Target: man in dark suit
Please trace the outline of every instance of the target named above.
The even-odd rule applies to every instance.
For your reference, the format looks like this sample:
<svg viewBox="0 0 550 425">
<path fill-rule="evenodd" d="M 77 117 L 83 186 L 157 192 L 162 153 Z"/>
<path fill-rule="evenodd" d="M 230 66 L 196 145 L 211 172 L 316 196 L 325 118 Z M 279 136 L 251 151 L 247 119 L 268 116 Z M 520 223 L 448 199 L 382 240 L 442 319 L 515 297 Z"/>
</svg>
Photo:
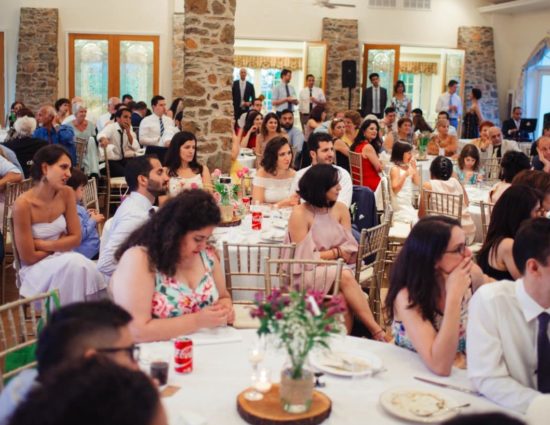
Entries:
<svg viewBox="0 0 550 425">
<path fill-rule="evenodd" d="M 246 68 L 240 68 L 240 79 L 234 81 L 232 88 L 232 94 L 235 120 L 238 120 L 242 113 L 246 112 L 255 98 L 255 91 L 254 87 L 251 83 L 246 81 L 247 73 Z"/>
<path fill-rule="evenodd" d="M 520 133 L 519 129 L 522 116 L 522 108 L 518 106 L 513 108 L 511 118 L 504 121 L 502 127 L 502 132 L 505 139 L 514 140 L 518 140 L 528 138 L 528 135 L 524 133 Z"/>
<path fill-rule="evenodd" d="M 384 111 L 387 103 L 387 90 L 384 88 L 379 86 L 380 80 L 378 73 L 370 73 L 369 78 L 372 85 L 363 91 L 361 115 L 364 117 L 369 114 L 376 115 L 379 119 L 383 118 Z"/>
</svg>

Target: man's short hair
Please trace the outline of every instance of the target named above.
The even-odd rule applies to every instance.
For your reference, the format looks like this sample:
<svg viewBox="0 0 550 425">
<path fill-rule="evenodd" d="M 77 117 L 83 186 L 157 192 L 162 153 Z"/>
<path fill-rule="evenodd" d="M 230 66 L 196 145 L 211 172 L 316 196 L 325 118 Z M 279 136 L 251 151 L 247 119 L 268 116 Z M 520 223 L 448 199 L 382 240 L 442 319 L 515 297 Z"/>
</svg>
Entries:
<svg viewBox="0 0 550 425">
<path fill-rule="evenodd" d="M 546 218 L 536 218 L 525 221 L 520 227 L 514 239 L 513 250 L 513 259 L 521 274 L 525 273 L 526 264 L 529 259 L 533 259 L 547 267 L 550 254 L 550 220 Z"/>
<path fill-rule="evenodd" d="M 145 102 L 141 101 L 137 102 L 136 102 L 132 109 L 133 111 L 136 110 L 146 110 L 147 108 L 147 104 Z"/>
<path fill-rule="evenodd" d="M 137 190 L 138 186 L 138 177 L 141 176 L 149 177 L 150 172 L 153 168 L 151 161 L 153 159 L 159 159 L 154 155 L 139 156 L 141 157 L 130 158 L 127 162 L 125 166 L 125 178 L 130 192 Z"/>
<path fill-rule="evenodd" d="M 124 94 L 122 97 L 122 102 L 123 102 L 127 99 L 133 100 L 133 96 L 129 94 Z"/>
<path fill-rule="evenodd" d="M 422 116 L 423 116 L 423 112 L 422 109 L 418 108 L 416 108 L 412 110 L 412 114 L 416 114 Z"/>
<path fill-rule="evenodd" d="M 288 74 L 291 74 L 292 72 L 291 70 L 284 68 L 286 69 L 282 69 L 281 74 L 280 73 L 281 78 Z"/>
<path fill-rule="evenodd" d="M 165 98 L 163 96 L 159 95 L 155 95 L 151 100 L 151 104 L 153 107 L 157 105 L 160 101 L 165 100 Z"/>
<path fill-rule="evenodd" d="M 131 110 L 127 107 L 126 106 L 118 108 L 116 112 L 115 113 L 115 118 L 120 118 L 125 111 L 129 112 L 131 115 Z"/>
<path fill-rule="evenodd" d="M 331 135 L 325 132 L 319 132 L 317 133 L 312 133 L 309 137 L 307 142 L 308 148 L 310 152 L 316 152 L 319 148 L 320 143 L 323 142 L 329 142 L 333 143 L 333 140 Z"/>
<path fill-rule="evenodd" d="M 71 104 L 70 100 L 66 98 L 61 98 L 57 100 L 56 101 L 54 104 L 55 110 L 58 111 L 59 111 L 62 105 L 65 104 Z"/>
<path fill-rule="evenodd" d="M 395 113 L 396 111 L 396 109 L 394 107 L 390 106 L 386 108 L 385 107 L 384 114 L 387 115 L 391 113 Z"/>
<path fill-rule="evenodd" d="M 519 109 L 520 110 L 523 108 L 519 106 L 515 106 L 514 108 L 513 106 L 512 113 L 513 113 L 517 110 Z"/>
<path fill-rule="evenodd" d="M 306 76 L 306 80 L 310 78 L 311 77 L 315 78 L 316 77 L 312 74 L 307 74 Z"/>
<path fill-rule="evenodd" d="M 84 186 L 88 183 L 88 178 L 85 173 L 84 173 L 77 168 L 73 168 L 71 171 L 71 175 L 66 184 L 68 186 L 75 190 L 82 186 Z"/>
<path fill-rule="evenodd" d="M 374 72 L 369 75 L 369 79 L 372 83 L 372 79 L 376 77 L 379 78 L 379 74 L 375 72 Z"/>
<path fill-rule="evenodd" d="M 458 81 L 457 81 L 453 79 L 451 79 L 448 83 L 448 87 L 452 87 L 458 84 Z"/>
<path fill-rule="evenodd" d="M 288 109 L 284 109 L 281 113 L 280 116 L 282 117 L 284 115 L 289 113 L 293 115 L 293 112 L 292 111 Z"/>
<path fill-rule="evenodd" d="M 446 117 L 447 121 L 450 117 L 447 111 L 440 111 L 438 114 L 438 118 L 441 115 L 445 115 L 445 119 Z"/>
<path fill-rule="evenodd" d="M 118 338 L 119 329 L 129 324 L 133 317 L 127 311 L 109 300 L 73 303 L 63 307 L 53 313 L 47 325 L 40 334 L 37 345 L 36 356 L 40 376 L 68 360 L 81 357 L 85 349 L 98 345 L 96 341 L 110 342 L 109 340 Z"/>
</svg>

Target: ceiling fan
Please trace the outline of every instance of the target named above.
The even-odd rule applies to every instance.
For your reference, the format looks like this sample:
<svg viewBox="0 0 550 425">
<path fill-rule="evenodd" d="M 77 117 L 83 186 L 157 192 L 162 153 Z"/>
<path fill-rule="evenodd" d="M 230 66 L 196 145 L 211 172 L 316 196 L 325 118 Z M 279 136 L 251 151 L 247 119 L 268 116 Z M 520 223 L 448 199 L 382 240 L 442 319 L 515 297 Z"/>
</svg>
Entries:
<svg viewBox="0 0 550 425">
<path fill-rule="evenodd" d="M 330 0 L 314 0 L 314 4 L 318 6 L 330 9 L 333 9 L 339 7 L 348 7 L 353 8 L 357 7 L 353 4 L 339 3 L 331 3 Z"/>
</svg>

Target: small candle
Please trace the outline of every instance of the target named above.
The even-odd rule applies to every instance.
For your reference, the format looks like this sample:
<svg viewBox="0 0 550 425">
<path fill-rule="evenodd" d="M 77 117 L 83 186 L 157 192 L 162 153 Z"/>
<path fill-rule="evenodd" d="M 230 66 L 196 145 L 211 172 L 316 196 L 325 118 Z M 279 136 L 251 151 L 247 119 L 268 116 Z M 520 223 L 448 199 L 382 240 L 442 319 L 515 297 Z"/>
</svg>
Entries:
<svg viewBox="0 0 550 425">
<path fill-rule="evenodd" d="M 264 393 L 270 390 L 272 386 L 270 378 L 270 374 L 268 370 L 267 369 L 263 369 L 259 371 L 259 375 L 257 380 L 256 380 L 254 384 L 254 388 L 258 391 Z"/>
<path fill-rule="evenodd" d="M 321 315 L 321 312 L 317 303 L 312 295 L 311 294 L 308 298 L 308 300 L 310 304 L 314 315 L 317 316 Z"/>
</svg>

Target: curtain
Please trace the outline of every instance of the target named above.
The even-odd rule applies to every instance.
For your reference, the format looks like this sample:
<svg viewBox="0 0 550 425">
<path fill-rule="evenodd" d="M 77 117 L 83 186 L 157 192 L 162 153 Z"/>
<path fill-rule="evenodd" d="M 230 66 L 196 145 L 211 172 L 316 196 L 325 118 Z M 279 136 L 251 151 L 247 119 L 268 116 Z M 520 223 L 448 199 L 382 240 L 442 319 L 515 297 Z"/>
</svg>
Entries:
<svg viewBox="0 0 550 425">
<path fill-rule="evenodd" d="M 234 66 L 239 68 L 243 67 L 247 68 L 262 69 L 281 69 L 285 68 L 294 71 L 303 69 L 303 59 L 296 57 L 278 57 L 258 56 L 236 55 L 234 57 Z"/>
<path fill-rule="evenodd" d="M 517 85 L 516 96 L 516 105 L 523 104 L 524 98 L 524 93 L 526 77 L 529 70 L 533 67 L 537 65 L 550 49 L 550 37 L 546 37 L 538 43 L 534 50 L 531 53 L 527 60 L 522 67 L 520 77 Z"/>
<path fill-rule="evenodd" d="M 400 61 L 399 66 L 399 73 L 423 74 L 430 75 L 437 74 L 438 64 L 433 62 L 428 62 L 406 61 Z"/>
</svg>

